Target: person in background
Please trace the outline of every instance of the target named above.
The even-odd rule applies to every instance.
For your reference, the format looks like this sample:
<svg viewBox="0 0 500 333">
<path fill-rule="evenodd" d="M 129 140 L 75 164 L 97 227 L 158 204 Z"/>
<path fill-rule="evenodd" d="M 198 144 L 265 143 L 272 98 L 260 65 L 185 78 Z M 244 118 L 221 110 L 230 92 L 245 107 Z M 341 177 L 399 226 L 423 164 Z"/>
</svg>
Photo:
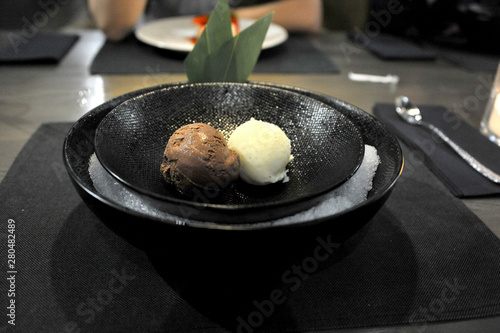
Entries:
<svg viewBox="0 0 500 333">
<path fill-rule="evenodd" d="M 201 15 L 212 11 L 218 0 L 114 0 L 88 0 L 89 10 L 98 28 L 102 30 L 109 39 L 117 41 L 122 39 L 130 33 L 143 15 L 146 20 L 164 17 L 183 15 Z M 249 6 L 245 6 L 245 0 L 229 0 L 230 5 L 236 15 L 243 18 L 258 19 L 274 11 L 273 21 L 291 32 L 316 33 L 322 28 L 323 16 L 322 0 L 289 0 L 273 1 Z"/>
<path fill-rule="evenodd" d="M 385 12 L 396 3 L 402 8 L 398 13 L 385 18 L 388 24 L 384 24 L 382 32 L 409 38 L 419 41 L 426 41 L 448 46 L 498 53 L 500 52 L 500 0 L 371 0 L 370 20 L 375 21 L 380 18 L 380 13 Z"/>
<path fill-rule="evenodd" d="M 456 15 L 455 11 L 457 4 L 457 0 L 397 0 L 398 8 L 397 13 L 392 15 L 386 19 L 387 23 L 383 25 L 382 30 L 387 33 L 405 37 L 422 38 L 438 34 L 444 31 L 452 25 L 456 19 Z M 370 16 L 385 11 L 396 2 L 393 0 L 371 0 Z M 371 17 L 372 21 L 377 18 Z"/>
</svg>

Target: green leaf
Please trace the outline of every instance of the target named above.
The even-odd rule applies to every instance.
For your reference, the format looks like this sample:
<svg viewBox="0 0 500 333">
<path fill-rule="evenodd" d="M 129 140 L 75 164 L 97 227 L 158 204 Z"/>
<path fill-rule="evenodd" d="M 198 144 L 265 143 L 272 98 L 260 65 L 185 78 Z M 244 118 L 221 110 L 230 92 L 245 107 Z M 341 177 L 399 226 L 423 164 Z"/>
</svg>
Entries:
<svg viewBox="0 0 500 333">
<path fill-rule="evenodd" d="M 206 62 L 207 58 L 213 51 L 217 50 L 228 41 L 232 39 L 231 25 L 230 18 L 231 13 L 227 0 L 219 0 L 214 10 L 211 14 L 204 30 L 198 39 L 192 51 L 189 53 L 184 62 L 189 82 L 202 82 L 205 75 Z"/>
<path fill-rule="evenodd" d="M 249 27 L 233 37 L 231 31 L 231 13 L 226 0 L 219 0 L 216 7 L 210 16 L 206 28 L 194 47 L 185 60 L 186 70 L 189 83 L 212 82 L 246 82 L 254 67 L 259 57 L 264 39 L 272 19 L 273 13 L 269 14 L 254 23 Z"/>
<path fill-rule="evenodd" d="M 213 12 L 209 17 L 206 27 L 204 31 L 204 36 L 206 43 L 207 51 L 210 52 L 216 50 L 233 37 L 231 27 L 231 13 L 230 9 L 228 5 L 228 0 L 220 0 L 217 4 Z"/>
</svg>

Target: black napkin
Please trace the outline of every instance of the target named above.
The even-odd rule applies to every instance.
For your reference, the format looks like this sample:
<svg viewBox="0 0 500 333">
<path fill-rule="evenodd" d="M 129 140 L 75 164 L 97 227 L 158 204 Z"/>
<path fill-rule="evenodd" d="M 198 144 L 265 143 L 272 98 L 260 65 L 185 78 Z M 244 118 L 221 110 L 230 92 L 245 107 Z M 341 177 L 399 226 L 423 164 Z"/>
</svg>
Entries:
<svg viewBox="0 0 500 333">
<path fill-rule="evenodd" d="M 0 63 L 58 63 L 71 48 L 78 39 L 80 36 L 72 34 L 46 33 L 39 32 L 32 35 L 27 35 L 20 31 L 0 31 Z"/>
<path fill-rule="evenodd" d="M 406 39 L 391 35 L 381 33 L 371 37 L 360 31 L 348 31 L 348 38 L 357 44 L 365 47 L 379 57 L 386 60 L 435 60 L 436 56 L 433 52 L 418 45 Z"/>
<path fill-rule="evenodd" d="M 187 54 L 153 47 L 138 41 L 135 36 L 131 35 L 121 42 L 107 41 L 93 60 L 90 70 L 92 74 L 143 74 L 168 73 L 184 73 L 185 69 L 183 61 Z M 312 44 L 307 36 L 291 34 L 285 43 L 273 48 L 263 50 L 253 71 L 255 73 L 339 73 L 338 67 Z"/>
<path fill-rule="evenodd" d="M 199 332 L 254 331 L 254 327 L 269 332 L 291 332 L 388 325 L 411 325 L 420 332 L 434 322 L 500 315 L 500 240 L 472 213 L 443 187 L 428 169 L 408 158 L 405 170 L 392 195 L 381 209 L 361 231 L 342 244 L 336 243 L 333 235 L 321 234 L 311 237 L 305 232 L 288 245 L 286 228 L 273 236 L 267 245 L 246 232 L 234 233 L 155 228 L 150 224 L 133 225 L 127 237 L 120 237 L 120 214 L 101 221 L 77 195 L 63 166 L 61 151 L 64 137 L 71 125 L 67 122 L 42 125 L 22 150 L 0 186 L 0 216 L 5 236 L 9 219 L 15 224 L 15 295 L 8 298 L 15 300 L 16 328 L 21 332 L 64 332 L 69 331 L 116 332 Z M 2 290 L 8 290 L 7 281 L 2 279 Z M 414 152 L 403 147 L 406 157 Z"/>
<path fill-rule="evenodd" d="M 485 72 L 496 73 L 500 60 L 500 54 L 495 54 L 470 50 L 470 51 L 438 46 L 433 46 L 432 48 L 439 57 L 453 64 L 469 71 L 480 72 Z"/>
<path fill-rule="evenodd" d="M 375 115 L 383 122 L 389 125 L 401 139 L 413 147 L 417 148 L 421 153 L 407 158 L 421 158 L 422 152 L 426 164 L 450 190 L 456 197 L 470 197 L 500 194 L 500 185 L 494 183 L 484 177 L 467 164 L 464 160 L 439 138 L 427 129 L 422 127 L 408 124 L 397 115 L 393 104 L 376 104 L 373 109 Z M 483 164 L 500 175 L 500 148 L 467 123 L 460 117 L 441 106 L 423 105 L 420 108 L 424 120 L 440 129 L 452 140 L 472 155 Z"/>
</svg>

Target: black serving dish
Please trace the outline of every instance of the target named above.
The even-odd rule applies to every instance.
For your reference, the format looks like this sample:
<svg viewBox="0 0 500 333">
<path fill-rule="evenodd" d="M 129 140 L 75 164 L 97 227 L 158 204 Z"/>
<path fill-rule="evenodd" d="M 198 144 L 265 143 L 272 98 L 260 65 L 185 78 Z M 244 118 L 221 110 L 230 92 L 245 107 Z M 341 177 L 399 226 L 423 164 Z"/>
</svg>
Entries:
<svg viewBox="0 0 500 333">
<path fill-rule="evenodd" d="M 353 175 L 361 164 L 364 154 L 364 143 L 358 127 L 341 113 L 331 107 L 312 98 L 286 90 L 261 85 L 228 83 L 210 83 L 206 84 L 189 84 L 161 89 L 137 96 L 119 105 L 102 120 L 97 128 L 94 145 L 97 157 L 104 168 L 123 183 L 141 193 L 141 198 L 160 210 L 180 216 L 186 215 L 177 207 L 182 206 L 191 209 L 203 210 L 198 217 L 204 221 L 230 223 L 247 223 L 267 220 L 270 216 L 277 217 L 286 216 L 311 206 L 324 194 L 341 185 Z M 228 136 L 238 126 L 252 118 L 269 122 L 280 127 L 291 140 L 294 160 L 287 165 L 289 181 L 263 186 L 250 185 L 241 180 L 219 185 L 214 181 L 210 189 L 200 189 L 190 196 L 180 194 L 173 186 L 166 183 L 160 171 L 160 166 L 167 141 L 174 131 L 189 123 L 207 123 Z M 149 196 L 161 200 L 152 200 Z M 190 216 L 196 219 L 197 215 Z"/>
<path fill-rule="evenodd" d="M 152 214 L 146 209 L 133 209 L 122 204 L 108 199 L 96 190 L 90 177 L 88 169 L 90 156 L 94 153 L 95 131 L 103 118 L 118 105 L 132 98 L 151 91 L 180 85 L 183 83 L 177 83 L 147 88 L 129 93 L 113 99 L 90 111 L 77 121 L 69 132 L 65 140 L 63 150 L 63 156 L 66 168 L 77 190 L 89 207 L 93 209 L 98 215 L 112 217 L 131 222 L 157 222 L 161 224 L 185 226 L 209 229 L 238 230 L 257 230 L 281 227 L 311 226 L 326 222 L 338 229 L 357 229 L 366 223 L 378 210 L 389 196 L 401 173 L 403 166 L 403 156 L 397 140 L 377 119 L 353 105 L 329 96 L 293 87 L 263 83 L 253 83 L 265 86 L 289 90 L 318 100 L 336 109 L 356 124 L 360 130 L 364 143 L 371 145 L 376 148 L 381 161 L 373 181 L 373 188 L 368 194 L 367 200 L 347 210 L 318 219 L 305 219 L 291 223 L 284 221 L 273 221 L 272 210 L 264 215 L 269 219 L 259 222 L 235 223 L 224 223 L 206 222 L 195 219 L 181 219 L 171 214 Z M 243 219 L 246 217 L 237 215 L 231 218 Z"/>
</svg>

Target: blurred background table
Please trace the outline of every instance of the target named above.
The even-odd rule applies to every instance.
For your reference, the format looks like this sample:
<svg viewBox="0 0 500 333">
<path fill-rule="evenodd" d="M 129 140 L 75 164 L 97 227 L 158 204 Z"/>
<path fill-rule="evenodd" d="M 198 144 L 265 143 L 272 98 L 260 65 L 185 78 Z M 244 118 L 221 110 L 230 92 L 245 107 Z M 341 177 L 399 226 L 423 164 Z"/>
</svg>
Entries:
<svg viewBox="0 0 500 333">
<path fill-rule="evenodd" d="M 81 37 L 58 65 L 0 65 L 0 181 L 4 178 L 20 150 L 40 124 L 50 122 L 74 122 L 89 110 L 114 97 L 127 92 L 163 83 L 186 81 L 185 74 L 156 73 L 153 63 L 148 74 L 132 75 L 91 75 L 89 71 L 90 63 L 106 40 L 99 31 L 90 30 L 74 31 Z M 484 83 L 492 81 L 492 73 L 466 71 L 440 59 L 433 61 L 384 61 L 374 56 L 368 50 L 353 47 L 344 33 L 324 32 L 312 38 L 314 45 L 326 54 L 342 71 L 338 74 L 252 74 L 249 80 L 270 82 L 289 85 L 320 92 L 346 101 L 370 113 L 375 102 L 392 102 L 397 95 L 407 95 L 417 104 L 435 104 L 442 105 L 458 113 L 470 124 L 477 128 L 487 101 L 478 97 L 479 104 L 472 110 L 463 106 L 471 98 L 489 88 Z M 466 199 L 462 201 L 500 238 L 500 197 Z M 500 317 L 459 322 L 435 324 L 425 326 L 426 332 L 450 331 L 457 332 L 492 332 L 500 328 Z M 401 78 L 396 86 L 377 83 L 353 82 L 348 77 L 349 72 L 379 75 L 394 74 Z M 362 332 L 398 332 L 419 331 L 422 327 L 391 328 L 355 330 Z"/>
</svg>

